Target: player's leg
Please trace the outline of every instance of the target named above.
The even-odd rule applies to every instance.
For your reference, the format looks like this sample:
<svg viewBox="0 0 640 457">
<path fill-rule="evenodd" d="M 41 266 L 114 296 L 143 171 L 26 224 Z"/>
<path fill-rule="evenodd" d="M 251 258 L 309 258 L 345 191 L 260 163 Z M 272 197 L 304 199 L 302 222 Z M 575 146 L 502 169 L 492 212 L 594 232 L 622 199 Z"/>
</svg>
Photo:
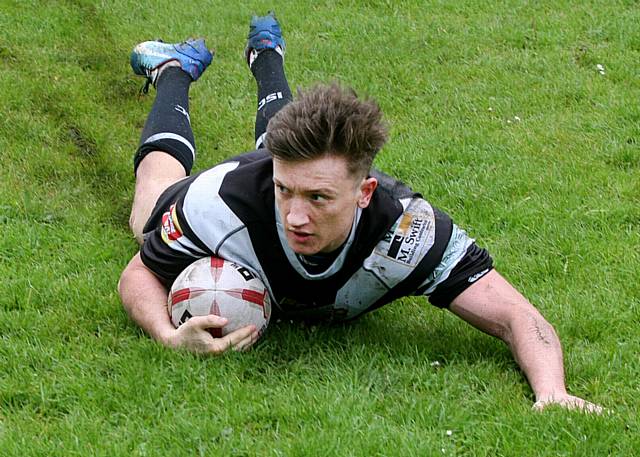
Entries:
<svg viewBox="0 0 640 457">
<path fill-rule="evenodd" d="M 212 54 L 206 48 L 203 40 L 192 40 L 178 44 L 168 44 L 160 42 L 144 42 L 135 47 L 131 56 L 131 64 L 134 72 L 147 78 L 145 92 L 151 83 L 156 87 L 157 93 L 152 109 L 148 116 L 141 135 L 140 145 L 134 157 L 134 170 L 136 177 L 136 184 L 130 220 L 130 227 L 137 241 L 141 244 L 143 228 L 159 196 L 167 187 L 190 173 L 195 157 L 195 142 L 190 123 L 188 94 L 191 82 L 197 80 L 212 60 Z"/>
<path fill-rule="evenodd" d="M 256 117 L 255 130 L 256 148 L 262 147 L 264 136 L 269 119 L 279 110 L 293 99 L 284 70 L 284 58 L 285 44 L 279 23 L 272 12 L 265 16 L 252 18 L 245 51 L 247 62 L 257 82 L 258 103 Z"/>
</svg>

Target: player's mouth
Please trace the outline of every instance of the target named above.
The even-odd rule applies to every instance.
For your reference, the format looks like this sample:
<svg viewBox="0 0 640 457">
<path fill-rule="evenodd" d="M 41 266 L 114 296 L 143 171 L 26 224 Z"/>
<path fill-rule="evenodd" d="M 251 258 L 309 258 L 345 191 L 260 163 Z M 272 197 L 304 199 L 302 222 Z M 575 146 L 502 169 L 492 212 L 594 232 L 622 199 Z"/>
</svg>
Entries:
<svg viewBox="0 0 640 457">
<path fill-rule="evenodd" d="M 290 236 L 295 242 L 300 243 L 305 243 L 309 241 L 312 237 L 313 236 L 311 233 L 299 231 L 291 230 L 289 230 L 289 234 Z"/>
</svg>

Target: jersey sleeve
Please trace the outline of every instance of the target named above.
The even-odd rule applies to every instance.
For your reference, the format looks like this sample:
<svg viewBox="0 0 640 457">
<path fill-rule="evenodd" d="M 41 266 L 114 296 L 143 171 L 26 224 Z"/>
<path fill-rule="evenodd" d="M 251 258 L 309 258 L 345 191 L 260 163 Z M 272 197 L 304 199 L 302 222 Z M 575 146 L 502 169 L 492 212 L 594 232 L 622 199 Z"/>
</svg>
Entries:
<svg viewBox="0 0 640 457">
<path fill-rule="evenodd" d="M 167 211 L 162 214 L 160 224 L 151 231 L 145 234 L 145 239 L 140 252 L 142 262 L 168 285 L 172 283 L 182 270 L 198 259 L 213 254 L 204 246 L 198 247 L 185 233 L 186 223 L 180 210 L 182 203 L 179 199 L 176 203 L 171 204 Z"/>
<path fill-rule="evenodd" d="M 220 190 L 227 174 L 238 167 L 240 160 L 220 164 L 210 169 L 177 182 L 171 186 L 160 196 L 145 228 L 145 240 L 141 249 L 141 258 L 144 264 L 168 285 L 190 264 L 201 258 L 213 255 L 223 255 L 218 251 L 225 241 L 230 245 L 230 238 L 244 227 L 242 223 L 227 206 L 220 196 Z M 255 153 L 242 158 L 246 163 L 259 158 Z"/>
<path fill-rule="evenodd" d="M 184 212 L 185 198 L 191 186 L 201 173 L 194 175 L 179 181 L 170 186 L 160 195 L 144 229 L 144 242 L 140 250 L 141 261 L 167 285 L 171 284 L 175 279 L 187 266 L 200 258 L 211 255 L 205 244 L 196 245 L 191 238 L 196 239 L 187 222 Z"/>
<path fill-rule="evenodd" d="M 452 301 L 462 292 L 493 269 L 493 261 L 487 250 L 479 247 L 465 232 L 454 224 L 450 239 L 439 264 L 417 291 L 415 295 L 426 295 L 433 305 L 444 308 L 449 306 Z"/>
<path fill-rule="evenodd" d="M 455 298 L 479 279 L 484 276 L 493 269 L 493 262 L 491 257 L 487 250 L 479 247 L 474 242 L 467 250 L 464 256 L 451 272 L 448 278 L 438 284 L 429 297 L 429 301 L 433 304 L 439 307 L 448 307 Z"/>
</svg>

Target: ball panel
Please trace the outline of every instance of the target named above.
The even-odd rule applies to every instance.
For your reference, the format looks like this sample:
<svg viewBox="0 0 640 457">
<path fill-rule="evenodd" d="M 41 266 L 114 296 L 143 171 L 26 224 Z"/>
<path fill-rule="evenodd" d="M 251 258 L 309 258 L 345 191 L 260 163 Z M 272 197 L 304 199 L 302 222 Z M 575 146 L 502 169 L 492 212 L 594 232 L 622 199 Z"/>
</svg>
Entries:
<svg viewBox="0 0 640 457">
<path fill-rule="evenodd" d="M 209 263 L 210 265 L 210 271 L 214 284 L 215 284 L 219 281 L 221 276 L 223 273 L 223 268 L 225 263 L 224 259 L 218 257 L 212 256 Z"/>
<path fill-rule="evenodd" d="M 265 306 L 265 296 L 267 296 L 266 291 L 262 292 L 257 290 L 247 289 L 234 289 L 230 290 L 225 290 L 224 292 L 229 295 L 235 298 L 243 300 L 250 304 L 257 305 L 264 318 L 267 319 L 269 312 L 268 314 L 267 306 Z"/>
<path fill-rule="evenodd" d="M 188 266 L 175 281 L 168 298 L 168 310 L 173 324 L 177 327 L 193 316 L 214 314 L 227 318 L 229 322 L 223 329 L 210 329 L 210 333 L 215 337 L 221 337 L 239 328 L 254 324 L 261 334 L 267 327 L 271 312 L 271 305 L 268 292 L 262 281 L 249 270 L 235 263 L 216 257 L 202 258 Z"/>
<path fill-rule="evenodd" d="M 198 297 L 204 293 L 206 293 L 208 289 L 204 289 L 196 287 L 186 287 L 188 288 L 183 288 L 176 291 L 172 293 L 170 298 L 171 302 L 174 306 L 183 301 Z"/>
<path fill-rule="evenodd" d="M 220 316 L 220 308 L 218 304 L 217 295 L 217 291 L 212 291 L 212 299 L 211 306 L 209 310 L 209 314 L 212 314 Z"/>
</svg>

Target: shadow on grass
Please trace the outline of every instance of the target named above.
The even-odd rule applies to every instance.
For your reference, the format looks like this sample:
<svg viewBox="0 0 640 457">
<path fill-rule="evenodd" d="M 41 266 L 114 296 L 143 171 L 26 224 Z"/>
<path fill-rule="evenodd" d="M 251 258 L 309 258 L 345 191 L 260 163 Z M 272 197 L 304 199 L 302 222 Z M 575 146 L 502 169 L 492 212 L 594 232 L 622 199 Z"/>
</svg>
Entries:
<svg viewBox="0 0 640 457">
<path fill-rule="evenodd" d="M 389 305 L 389 310 L 383 309 L 349 323 L 310 325 L 292 321 L 273 322 L 263 340 L 251 351 L 261 354 L 256 358 L 274 363 L 312 362 L 319 357 L 339 357 L 346 361 L 352 358 L 386 357 L 392 360 L 422 363 L 429 362 L 439 366 L 454 361 L 472 365 L 480 361 L 516 367 L 510 352 L 505 344 L 472 328 L 452 315 L 443 315 L 447 311 L 421 310 L 400 303 Z"/>
</svg>

